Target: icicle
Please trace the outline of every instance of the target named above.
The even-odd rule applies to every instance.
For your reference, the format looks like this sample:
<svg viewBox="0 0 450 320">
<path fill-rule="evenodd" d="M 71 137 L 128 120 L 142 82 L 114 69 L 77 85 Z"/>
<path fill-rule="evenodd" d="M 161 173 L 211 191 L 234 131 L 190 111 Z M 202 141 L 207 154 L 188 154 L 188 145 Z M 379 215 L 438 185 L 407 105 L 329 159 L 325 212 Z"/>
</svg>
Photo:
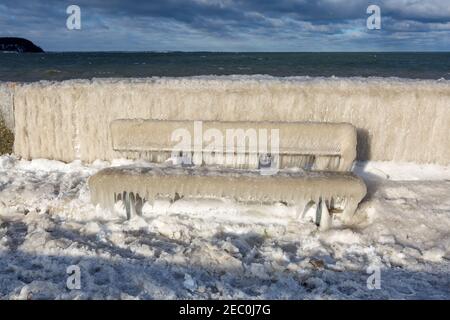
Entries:
<svg viewBox="0 0 450 320">
<path fill-rule="evenodd" d="M 331 208 L 342 206 L 343 199 L 347 199 L 344 216 L 351 216 L 360 200 L 365 196 L 366 188 L 363 182 L 351 173 L 313 172 L 291 172 L 287 173 L 282 171 L 270 176 L 264 176 L 255 171 L 244 171 L 233 169 L 162 167 L 143 168 L 115 167 L 102 170 L 97 173 L 88 180 L 93 202 L 110 208 L 112 202 L 123 201 L 129 219 L 135 214 L 139 214 L 145 199 L 153 203 L 157 198 L 166 197 L 172 197 L 176 194 L 190 198 L 223 198 L 234 199 L 239 202 L 272 203 L 283 201 L 300 208 L 302 216 L 313 205 L 320 208 L 320 203 Z M 321 222 L 318 214 L 316 221 Z"/>
<path fill-rule="evenodd" d="M 321 200 L 319 204 L 320 217 L 320 221 L 319 226 L 320 230 L 326 230 L 330 228 L 332 222 L 332 218 L 330 214 L 326 204 L 324 200 Z"/>
</svg>

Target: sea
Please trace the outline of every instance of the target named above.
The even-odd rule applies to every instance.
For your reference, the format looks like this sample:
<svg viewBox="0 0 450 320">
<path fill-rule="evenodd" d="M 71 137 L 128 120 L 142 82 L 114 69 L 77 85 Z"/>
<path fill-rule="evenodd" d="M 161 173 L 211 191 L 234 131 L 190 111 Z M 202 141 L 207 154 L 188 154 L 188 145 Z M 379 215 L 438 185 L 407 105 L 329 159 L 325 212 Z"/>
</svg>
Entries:
<svg viewBox="0 0 450 320">
<path fill-rule="evenodd" d="M 279 77 L 305 76 L 310 77 L 390 77 L 414 79 L 450 79 L 450 52 L 394 52 L 352 53 L 257 53 L 239 52 L 233 53 L 203 52 L 75 52 L 19 54 L 15 53 L 0 53 L 0 81 L 32 82 L 42 80 L 58 80 L 104 78 L 159 77 L 181 77 L 211 75 L 267 75 Z"/>
</svg>

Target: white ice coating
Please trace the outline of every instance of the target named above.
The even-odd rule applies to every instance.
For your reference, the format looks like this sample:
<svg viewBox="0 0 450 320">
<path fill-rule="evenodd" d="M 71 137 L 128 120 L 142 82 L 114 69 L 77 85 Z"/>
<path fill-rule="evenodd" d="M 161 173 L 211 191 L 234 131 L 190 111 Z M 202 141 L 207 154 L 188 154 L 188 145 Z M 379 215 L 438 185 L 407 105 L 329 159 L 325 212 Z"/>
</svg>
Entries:
<svg viewBox="0 0 450 320">
<path fill-rule="evenodd" d="M 180 154 L 200 154 L 201 159 L 198 164 L 215 165 L 213 164 L 247 168 L 258 168 L 259 158 L 262 154 L 269 154 L 274 158 L 278 159 L 277 167 L 284 168 L 297 167 L 306 169 L 340 171 L 349 171 L 355 159 L 357 138 L 356 129 L 352 125 L 343 123 L 284 122 L 204 121 L 187 121 L 147 120 L 139 119 L 137 120 L 116 120 L 111 123 L 111 131 L 113 143 L 113 149 L 117 151 L 134 151 L 140 154 L 140 158 L 148 160 L 161 160 L 156 162 L 162 162 L 170 158 L 172 153 L 177 150 Z M 221 157 L 211 155 L 211 150 L 220 153 Z M 213 138 L 209 137 L 209 132 Z"/>
<path fill-rule="evenodd" d="M 423 81 L 392 79 L 328 79 L 253 77 L 198 77 L 190 78 L 113 79 L 87 81 L 43 82 L 16 86 L 14 98 L 15 114 L 15 153 L 25 158 L 45 158 L 68 161 L 78 158 L 89 163 L 97 159 L 111 160 L 115 158 L 139 156 L 113 150 L 109 126 L 112 121 L 118 119 L 205 120 L 238 121 L 290 121 L 349 122 L 358 129 L 358 159 L 405 161 L 427 163 L 450 164 L 450 81 Z"/>
<path fill-rule="evenodd" d="M 6 127 L 12 131 L 14 131 L 14 123 L 13 104 L 13 100 L 14 84 L 10 83 L 0 83 L 0 118 L 4 120 Z"/>
<path fill-rule="evenodd" d="M 245 203 L 269 203 L 282 202 L 297 207 L 301 215 L 310 202 L 317 204 L 325 204 L 331 210 L 342 211 L 344 221 L 353 215 L 359 203 L 366 194 L 366 187 L 363 181 L 352 173 L 334 172 L 310 172 L 285 170 L 269 176 L 261 175 L 257 171 L 219 168 L 190 168 L 155 166 L 149 167 L 133 167 L 114 167 L 101 170 L 89 179 L 89 186 L 93 203 L 112 210 L 117 200 L 132 201 L 131 208 L 135 208 L 137 201 L 141 207 L 143 201 L 153 202 L 158 199 L 165 198 L 174 201 L 181 198 L 190 199 L 229 199 Z"/>
</svg>

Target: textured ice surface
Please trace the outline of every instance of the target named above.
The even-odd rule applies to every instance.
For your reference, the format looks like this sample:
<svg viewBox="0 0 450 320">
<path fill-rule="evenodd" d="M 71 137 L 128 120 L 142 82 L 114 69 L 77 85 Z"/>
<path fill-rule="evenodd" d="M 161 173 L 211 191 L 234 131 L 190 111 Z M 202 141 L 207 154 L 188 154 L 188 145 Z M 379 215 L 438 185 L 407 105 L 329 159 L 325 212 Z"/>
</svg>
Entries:
<svg viewBox="0 0 450 320">
<path fill-rule="evenodd" d="M 280 168 L 300 167 L 334 171 L 349 171 L 356 157 L 356 147 L 357 139 L 356 130 L 351 124 L 337 123 L 283 122 L 201 121 L 175 121 L 141 120 L 116 120 L 111 123 L 111 131 L 113 143 L 113 149 L 119 151 L 134 151 L 139 154 L 139 158 L 148 158 L 162 162 L 171 157 L 172 152 L 178 149 L 180 153 L 203 153 L 202 162 L 206 164 L 216 164 L 223 165 L 227 164 L 227 152 L 232 154 L 235 163 L 238 156 L 244 158 L 241 164 L 251 168 L 258 168 L 261 153 L 276 157 L 281 156 L 278 160 Z M 217 153 L 223 156 L 217 161 Z M 213 157 L 207 157 L 213 152 L 215 153 Z"/>
<path fill-rule="evenodd" d="M 15 153 L 26 158 L 37 158 L 42 157 L 66 161 L 77 159 L 90 162 L 96 159 L 108 160 L 127 156 L 112 149 L 110 123 L 117 119 L 202 120 L 239 121 L 291 121 L 350 122 L 358 129 L 358 159 L 409 161 L 427 163 L 450 164 L 450 158 L 450 83 L 446 81 L 417 81 L 390 79 L 283 79 L 268 77 L 199 77 L 193 78 L 111 79 L 88 81 L 42 82 L 17 86 L 14 99 L 15 111 Z"/>
<path fill-rule="evenodd" d="M 10 83 L 4 83 L 0 82 L 0 116 L 4 121 L 6 125 L 9 130 L 14 131 L 14 124 L 13 103 L 13 98 L 14 84 Z"/>
<path fill-rule="evenodd" d="M 262 175 L 257 171 L 243 171 L 234 169 L 163 167 L 164 166 L 140 167 L 128 166 L 107 168 L 97 173 L 89 179 L 89 185 L 91 192 L 91 198 L 94 204 L 99 204 L 103 207 L 112 210 L 119 196 L 134 211 L 137 202 L 140 208 L 145 200 L 151 204 L 158 199 L 168 199 L 172 202 L 181 198 L 192 199 L 230 199 L 238 202 L 255 203 L 275 203 L 280 202 L 298 207 L 300 216 L 312 201 L 316 206 L 325 203 L 331 208 L 343 210 L 343 218 L 347 220 L 354 214 L 358 204 L 366 194 L 366 187 L 363 181 L 351 173 L 327 172 L 280 171 L 273 175 Z M 130 208 L 126 208 L 130 216 Z"/>
<path fill-rule="evenodd" d="M 357 165 L 371 170 L 364 176 L 369 187 L 369 196 L 358 210 L 352 228 L 339 228 L 317 233 L 317 227 L 308 220 L 285 219 L 288 207 L 280 205 L 257 209 L 235 206 L 228 202 L 210 202 L 206 204 L 181 200 L 171 203 L 158 203 L 144 208 L 143 216 L 125 222 L 125 216 L 95 207 L 90 202 L 87 178 L 103 167 L 122 164 L 126 161 L 100 162 L 85 166 L 78 162 L 68 164 L 46 160 L 20 161 L 10 156 L 0 156 L 0 299 L 106 299 L 396 299 L 450 299 L 450 182 L 438 178 L 439 170 L 446 169 L 441 176 L 448 179 L 449 169 L 432 167 L 382 163 L 384 174 L 372 181 L 372 174 L 380 165 L 375 163 Z M 66 268 L 71 265 L 79 265 L 81 272 L 81 290 L 68 290 Z M 368 267 L 380 267 L 381 290 L 367 289 Z M 385 175 L 410 180 L 406 181 L 386 180 Z M 399 171 L 403 171 L 401 177 L 394 174 Z M 435 181 L 426 181 L 431 176 Z"/>
</svg>

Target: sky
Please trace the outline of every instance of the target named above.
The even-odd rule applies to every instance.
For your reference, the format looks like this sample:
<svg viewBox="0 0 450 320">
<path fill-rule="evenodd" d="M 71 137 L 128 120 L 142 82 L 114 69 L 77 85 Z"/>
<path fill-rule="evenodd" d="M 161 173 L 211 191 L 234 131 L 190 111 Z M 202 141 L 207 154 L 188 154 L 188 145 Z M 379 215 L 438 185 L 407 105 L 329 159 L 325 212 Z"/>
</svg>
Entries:
<svg viewBox="0 0 450 320">
<path fill-rule="evenodd" d="M 47 51 L 267 51 L 437 51 L 450 51 L 450 0 L 289 0 L 135 0 L 75 0 L 71 1 L 57 0 L 0 0 L 0 36 L 14 36 L 27 38 Z M 66 12 L 68 5 L 78 5 L 81 11 L 81 30 L 69 30 L 65 24 L 69 16 Z M 381 13 L 381 30 L 371 30 L 367 29 L 368 5 L 378 5 Z"/>
</svg>

